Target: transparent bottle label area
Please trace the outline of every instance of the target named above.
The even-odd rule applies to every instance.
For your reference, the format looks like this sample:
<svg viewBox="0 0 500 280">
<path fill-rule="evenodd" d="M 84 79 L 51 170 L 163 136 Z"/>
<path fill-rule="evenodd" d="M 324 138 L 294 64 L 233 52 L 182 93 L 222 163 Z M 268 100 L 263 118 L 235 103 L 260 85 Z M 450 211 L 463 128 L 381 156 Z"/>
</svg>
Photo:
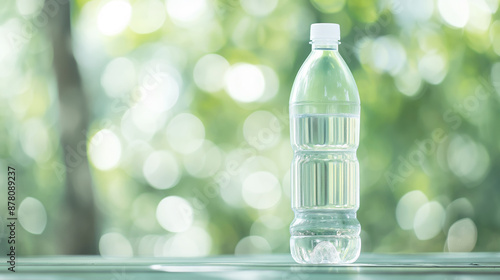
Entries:
<svg viewBox="0 0 500 280">
<path fill-rule="evenodd" d="M 317 264 L 348 263 L 355 261 L 359 255 L 361 243 L 359 238 L 360 226 L 356 216 L 356 212 L 359 206 L 359 164 L 355 154 L 359 143 L 359 115 L 343 114 L 300 114 L 291 116 L 291 133 L 294 156 L 291 167 L 292 207 L 295 213 L 295 218 L 290 227 L 292 256 L 298 263 L 313 263 Z"/>
</svg>

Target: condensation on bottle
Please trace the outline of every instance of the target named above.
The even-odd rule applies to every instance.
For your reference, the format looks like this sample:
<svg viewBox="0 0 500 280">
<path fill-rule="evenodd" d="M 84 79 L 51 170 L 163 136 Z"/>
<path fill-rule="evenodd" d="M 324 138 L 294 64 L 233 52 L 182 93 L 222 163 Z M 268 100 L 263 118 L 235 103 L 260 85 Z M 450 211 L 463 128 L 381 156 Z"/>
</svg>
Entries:
<svg viewBox="0 0 500 280">
<path fill-rule="evenodd" d="M 291 239 L 290 243 L 292 256 L 296 262 L 308 264 L 335 264 L 352 263 L 359 257 L 361 246 L 360 234 L 361 228 L 356 216 L 359 205 L 359 165 L 356 154 L 359 143 L 360 117 L 360 101 L 357 87 L 352 74 L 338 51 L 340 36 L 340 25 L 331 23 L 311 24 L 310 35 L 312 50 L 300 69 L 294 81 L 290 98 L 290 137 L 294 155 L 291 166 L 291 203 L 295 216 L 290 226 Z"/>
</svg>

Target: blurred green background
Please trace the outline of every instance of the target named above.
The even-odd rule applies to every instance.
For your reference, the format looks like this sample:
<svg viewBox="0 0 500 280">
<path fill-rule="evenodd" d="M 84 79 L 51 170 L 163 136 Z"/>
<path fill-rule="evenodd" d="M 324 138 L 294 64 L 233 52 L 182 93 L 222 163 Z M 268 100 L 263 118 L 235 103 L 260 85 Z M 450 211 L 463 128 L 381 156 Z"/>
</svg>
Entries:
<svg viewBox="0 0 500 280">
<path fill-rule="evenodd" d="M 290 208 L 289 169 L 292 153 L 289 142 L 288 101 L 293 78 L 310 51 L 309 24 L 317 22 L 339 22 L 342 35 L 340 51 L 355 76 L 362 102 L 360 146 L 358 152 L 361 171 L 361 206 L 357 215 L 362 226 L 362 252 L 456 252 L 500 250 L 500 124 L 500 16 L 498 0 L 347 1 L 235 0 L 148 0 L 74 1 L 70 5 L 62 0 L 25 0 L 4 2 L 0 8 L 0 136 L 1 228 L 0 253 L 6 252 L 6 199 L 7 165 L 17 169 L 18 255 L 61 254 L 100 254 L 108 256 L 202 256 L 216 254 L 289 253 L 288 226 L 294 216 Z"/>
</svg>

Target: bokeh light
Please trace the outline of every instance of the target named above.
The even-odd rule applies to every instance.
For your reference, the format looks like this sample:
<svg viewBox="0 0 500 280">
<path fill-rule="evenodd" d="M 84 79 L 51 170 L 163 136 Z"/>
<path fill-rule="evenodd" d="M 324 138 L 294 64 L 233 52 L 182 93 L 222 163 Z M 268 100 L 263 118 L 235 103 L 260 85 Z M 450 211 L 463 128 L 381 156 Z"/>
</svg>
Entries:
<svg viewBox="0 0 500 280">
<path fill-rule="evenodd" d="M 402 93 L 408 96 L 414 96 L 418 93 L 420 88 L 422 84 L 422 80 L 418 71 L 413 65 L 407 65 L 398 74 L 395 78 L 395 84 L 398 90 Z"/>
<path fill-rule="evenodd" d="M 120 164 L 125 171 L 132 176 L 139 178 L 143 178 L 143 165 L 147 158 L 154 150 L 148 142 L 140 140 L 132 140 L 128 145 L 124 146 L 122 158 Z"/>
<path fill-rule="evenodd" d="M 121 143 L 119 139 L 111 130 L 107 129 L 102 129 L 95 134 L 89 141 L 88 150 L 89 157 L 94 166 L 99 169 L 105 171 L 114 168 L 119 162 L 121 157 L 122 151 Z M 78 157 L 85 156 L 76 154 L 75 156 Z"/>
<path fill-rule="evenodd" d="M 131 17 L 132 9 L 130 4 L 128 1 L 120 0 L 114 0 L 106 3 L 101 7 L 98 16 L 97 21 L 98 27 L 102 34 L 109 36 L 113 36 L 118 34 L 125 30 L 127 27 Z"/>
<path fill-rule="evenodd" d="M 159 0 L 144 0 L 140 1 L 135 1 L 132 6 L 132 13 L 130 23 L 130 29 L 139 34 L 146 34 L 154 32 L 160 28 L 161 28 L 165 21 L 166 17 L 166 12 L 163 3 Z"/>
<path fill-rule="evenodd" d="M 191 227 L 194 218 L 193 213 L 193 209 L 188 201 L 180 197 L 176 196 L 168 196 L 160 201 L 157 207 L 156 213 L 156 217 L 160 225 L 166 230 L 172 232 L 183 232 L 187 230 Z"/>
<path fill-rule="evenodd" d="M 241 5 L 244 11 L 248 13 L 249 15 L 258 16 L 264 16 L 268 15 L 276 8 L 278 4 L 278 0 L 240 0 Z"/>
<path fill-rule="evenodd" d="M 430 53 L 423 56 L 420 60 L 418 64 L 419 73 L 422 78 L 428 82 L 432 84 L 438 84 L 442 82 L 447 73 L 447 67 L 445 59 L 440 55 L 436 53 Z"/>
<path fill-rule="evenodd" d="M 18 70 L 17 63 L 19 49 L 14 46 L 9 40 L 5 39 L 0 41 L 0 58 L 3 63 L 0 66 L 0 77 L 3 78 L 8 77 L 14 73 Z M 14 19 L 10 19 L 0 25 L 0 34 L 1 38 L 8 38 L 9 34 L 17 34 L 21 29 L 21 25 L 19 20 Z M 6 92 L 2 94 L 8 94 Z"/>
<path fill-rule="evenodd" d="M 243 149 L 235 149 L 228 152 L 225 156 L 225 161 L 223 162 L 223 166 L 226 167 L 225 172 L 221 174 L 221 182 L 216 182 L 220 192 L 220 196 L 226 204 L 230 206 L 239 208 L 243 207 L 245 203 L 242 196 L 242 187 L 243 177 L 249 174 L 241 174 L 243 170 L 246 170 L 245 162 L 248 160 L 249 156 Z M 232 165 L 237 167 L 238 172 L 231 170 L 231 174 L 228 167 Z M 218 178 L 216 174 L 213 179 Z M 222 179 L 228 179 L 223 181 Z"/>
<path fill-rule="evenodd" d="M 464 27 L 469 19 L 469 4 L 468 0 L 438 0 L 437 6 L 440 14 L 446 23 L 454 27 L 460 28 Z"/>
<path fill-rule="evenodd" d="M 156 115 L 156 121 L 152 116 L 156 114 L 140 114 L 145 113 L 146 109 L 145 106 L 134 106 L 133 108 L 126 110 L 122 117 L 120 125 L 120 131 L 122 135 L 128 142 L 132 142 L 138 140 L 147 141 L 151 139 L 162 125 L 164 125 L 167 120 L 165 115 Z"/>
<path fill-rule="evenodd" d="M 162 73 L 160 78 L 155 83 L 148 85 L 143 84 L 144 89 L 141 96 L 142 98 L 140 101 L 138 106 L 144 106 L 146 110 L 150 111 L 154 114 L 162 113 L 172 108 L 176 103 L 179 97 L 180 92 L 179 87 L 177 83 L 174 78 L 167 74 Z M 153 78 L 156 79 L 157 77 Z"/>
<path fill-rule="evenodd" d="M 176 151 L 185 154 L 191 153 L 197 150 L 203 143 L 205 135 L 205 128 L 203 124 L 200 119 L 192 114 L 186 113 L 182 113 L 173 118 L 169 123 L 166 130 L 167 140 L 171 147 Z"/>
<path fill-rule="evenodd" d="M 414 228 L 415 215 L 420 208 L 429 201 L 423 192 L 419 191 L 411 191 L 404 195 L 399 201 L 396 208 L 396 218 L 399 225 L 402 229 L 406 230 L 410 230 Z"/>
<path fill-rule="evenodd" d="M 245 63 L 239 63 L 232 66 L 226 74 L 225 77 L 225 87 L 228 94 L 235 100 L 239 102 L 244 102 L 244 103 L 257 101 L 264 94 L 265 86 L 265 79 L 263 73 L 257 66 Z"/>
<path fill-rule="evenodd" d="M 457 199 L 453 201 L 446 207 L 446 211 L 445 230 L 449 230 L 452 224 L 453 223 L 460 219 L 467 218 L 474 218 L 474 208 L 470 201 L 466 198 L 462 197 Z"/>
<path fill-rule="evenodd" d="M 391 7 L 398 21 L 401 25 L 405 27 L 410 26 L 416 22 L 425 22 L 429 20 L 432 15 L 434 11 L 434 0 L 422 0 L 417 2 L 409 0 L 402 0 Z"/>
<path fill-rule="evenodd" d="M 224 88 L 224 80 L 223 78 L 226 72 L 229 68 L 229 64 L 225 58 L 219 55 L 215 54 L 207 54 L 198 60 L 194 68 L 193 74 L 196 85 L 201 89 L 207 92 L 212 93 L 219 91 Z"/>
<path fill-rule="evenodd" d="M 18 215 L 21 226 L 28 232 L 32 234 L 41 234 L 44 230 L 47 224 L 47 214 L 44 206 L 39 200 L 32 197 L 25 197 L 19 205 Z"/>
<path fill-rule="evenodd" d="M 271 252 L 271 248 L 267 240 L 264 238 L 260 236 L 247 236 L 240 240 L 236 246 L 234 254 L 237 255 L 261 254 L 267 254 Z"/>
<path fill-rule="evenodd" d="M 421 206 L 416 212 L 413 226 L 415 234 L 419 240 L 428 240 L 433 238 L 439 234 L 442 230 L 444 222 L 445 216 L 445 212 L 443 206 L 439 202 L 435 201 L 430 201 Z"/>
<path fill-rule="evenodd" d="M 205 229 L 198 227 L 194 226 L 184 232 L 175 234 L 167 240 L 163 246 L 163 252 L 162 256 L 169 257 L 200 257 L 208 255 L 211 249 L 212 242 L 210 236 Z"/>
<path fill-rule="evenodd" d="M 136 84 L 136 74 L 135 67 L 133 63 L 130 59 L 123 57 L 119 57 L 121 58 L 116 58 L 109 62 L 103 72 L 101 78 L 101 84 L 105 90 L 106 94 L 107 94 L 111 97 L 121 97 L 130 92 Z"/>
<path fill-rule="evenodd" d="M 24 151 L 30 157 L 38 162 L 44 162 L 48 160 L 52 153 L 53 149 L 51 146 L 50 138 L 48 129 L 42 121 L 38 119 L 32 119 L 25 122 L 21 136 L 21 144 Z"/>
<path fill-rule="evenodd" d="M 479 32 L 483 32 L 487 31 L 490 25 L 491 21 L 491 9 L 489 5 L 483 0 L 479 0 L 475 1 L 469 1 L 470 16 L 468 21 L 467 26 L 471 31 Z M 495 1 L 488 1 L 493 3 Z"/>
<path fill-rule="evenodd" d="M 159 255 L 155 255 L 155 249 L 158 250 L 155 246 L 157 241 L 160 237 L 158 235 L 148 234 L 140 238 L 140 240 L 138 244 L 137 253 L 138 256 L 157 256 Z"/>
<path fill-rule="evenodd" d="M 489 156 L 485 148 L 480 144 L 476 143 L 468 137 L 459 136 L 455 136 L 450 143 L 448 150 L 448 163 L 451 171 L 460 178 L 470 187 L 474 186 L 484 178 L 489 168 L 489 163 L 490 161 Z"/>
<path fill-rule="evenodd" d="M 208 12 L 208 4 L 206 0 L 166 0 L 166 5 L 167 11 L 173 21 L 180 26 L 188 26 L 193 23 L 197 21 L 201 18 Z"/>
<path fill-rule="evenodd" d="M 185 155 L 184 160 L 184 166 L 187 172 L 194 177 L 203 178 L 214 175 L 222 164 L 223 156 L 221 151 L 212 141 L 204 140 L 202 145 L 196 150 L 192 153 Z"/>
<path fill-rule="evenodd" d="M 143 171 L 144 177 L 151 186 L 157 189 L 168 189 L 174 187 L 180 179 L 180 169 L 176 159 L 169 151 L 155 151 L 149 155 L 145 161 L 142 169 Z"/>
<path fill-rule="evenodd" d="M 258 172 L 265 172 L 273 174 L 279 174 L 279 169 L 274 160 L 268 157 L 259 155 L 257 156 L 252 156 L 244 158 L 241 163 L 241 167 L 239 171 L 238 177 L 243 181 L 248 178 L 248 176 Z"/>
<path fill-rule="evenodd" d="M 384 71 L 389 73 L 393 75 L 397 74 L 403 66 L 406 60 L 406 56 L 405 51 L 403 47 L 399 41 L 395 38 L 391 36 L 385 36 L 376 39 L 373 43 L 372 50 L 372 66 L 376 69 L 380 71 Z"/>
<path fill-rule="evenodd" d="M 250 175 L 245 179 L 243 183 L 242 194 L 244 201 L 250 206 L 257 209 L 266 209 L 275 206 L 281 197 L 281 187 L 279 182 L 277 178 L 272 174 L 268 172 L 257 172 Z"/>
<path fill-rule="evenodd" d="M 447 242 L 446 244 L 450 252 L 469 252 L 473 250 L 475 246 L 477 239 L 477 229 L 475 224 L 470 218 L 466 218 L 457 221 L 451 226 L 448 232 Z"/>
<path fill-rule="evenodd" d="M 102 235 L 99 241 L 99 251 L 102 256 L 107 257 L 133 257 L 133 250 L 131 245 L 128 239 L 120 233 L 116 232 L 110 232 Z"/>
<path fill-rule="evenodd" d="M 254 147 L 259 150 L 263 150 L 271 148 L 277 145 L 279 142 L 281 134 L 281 125 L 279 119 L 271 113 L 267 111 L 256 111 L 247 117 L 243 125 L 243 134 L 247 142 Z"/>
<path fill-rule="evenodd" d="M 259 100 L 261 102 L 267 102 L 274 98 L 277 94 L 279 89 L 279 79 L 275 71 L 271 68 L 267 66 L 261 65 L 259 67 L 260 71 L 261 70 L 264 77 L 265 88 L 263 93 Z"/>
</svg>

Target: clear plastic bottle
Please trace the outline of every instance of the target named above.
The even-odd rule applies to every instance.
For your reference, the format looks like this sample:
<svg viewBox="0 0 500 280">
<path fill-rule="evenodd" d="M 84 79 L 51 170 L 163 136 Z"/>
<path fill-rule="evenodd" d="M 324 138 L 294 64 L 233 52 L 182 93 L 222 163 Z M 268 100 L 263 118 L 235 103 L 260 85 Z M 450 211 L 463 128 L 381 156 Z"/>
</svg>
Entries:
<svg viewBox="0 0 500 280">
<path fill-rule="evenodd" d="M 340 36 L 339 24 L 312 24 L 311 29 L 311 37 L 312 51 L 301 67 L 294 82 L 290 99 L 290 116 L 291 140 L 294 156 L 291 167 L 292 208 L 296 216 L 290 227 L 291 238 L 290 243 L 292 256 L 298 263 L 321 264 L 332 264 L 353 263 L 359 256 L 361 247 L 360 232 L 361 228 L 356 216 L 359 205 L 359 165 L 356 155 L 356 151 L 359 144 L 360 114 L 360 101 L 356 84 L 350 71 L 338 51 Z"/>
</svg>

